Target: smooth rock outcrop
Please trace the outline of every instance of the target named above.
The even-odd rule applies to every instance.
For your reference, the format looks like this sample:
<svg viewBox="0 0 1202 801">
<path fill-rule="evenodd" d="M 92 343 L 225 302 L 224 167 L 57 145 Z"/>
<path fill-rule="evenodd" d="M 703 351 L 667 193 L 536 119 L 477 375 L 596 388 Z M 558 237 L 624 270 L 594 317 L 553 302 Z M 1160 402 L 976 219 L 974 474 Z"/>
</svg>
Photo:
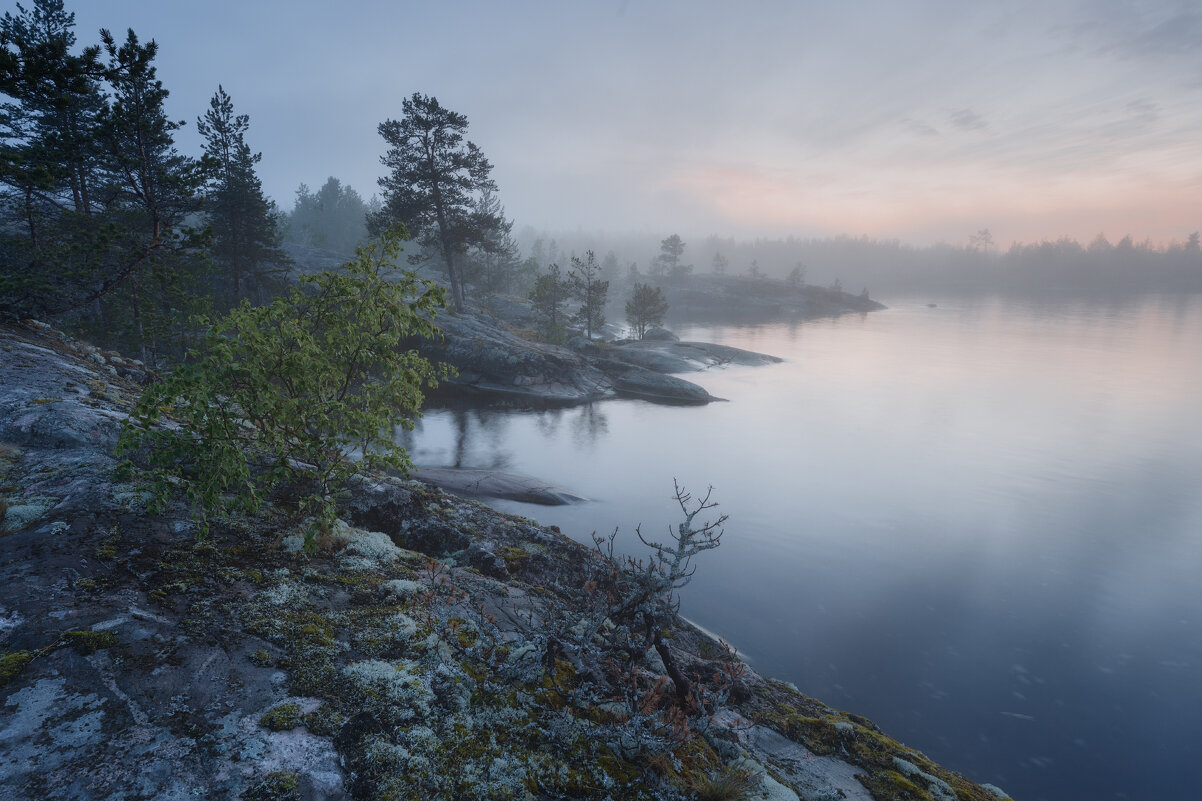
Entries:
<svg viewBox="0 0 1202 801">
<path fill-rule="evenodd" d="M 441 488 L 455 494 L 468 497 L 506 499 L 532 504 L 553 506 L 580 502 L 587 499 L 571 491 L 536 478 L 492 470 L 424 466 L 415 468 L 409 472 L 412 478 Z"/>
<path fill-rule="evenodd" d="M 596 352 L 585 345 L 579 352 L 569 348 L 535 342 L 520 337 L 482 311 L 470 309 L 460 314 L 448 314 L 437 319 L 445 334 L 441 341 L 425 343 L 421 348 L 427 357 L 453 365 L 459 374 L 447 383 L 461 392 L 524 402 L 573 404 L 621 396 L 634 397 L 666 403 L 695 404 L 716 400 L 698 385 L 633 363 L 609 358 L 610 348 L 598 345 Z"/>
</svg>

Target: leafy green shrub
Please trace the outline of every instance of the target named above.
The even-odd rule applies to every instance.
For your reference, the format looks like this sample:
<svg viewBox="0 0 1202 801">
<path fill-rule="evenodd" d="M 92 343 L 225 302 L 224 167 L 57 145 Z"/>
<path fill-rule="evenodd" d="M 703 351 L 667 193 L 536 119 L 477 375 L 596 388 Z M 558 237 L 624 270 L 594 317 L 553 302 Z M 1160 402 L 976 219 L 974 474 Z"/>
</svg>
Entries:
<svg viewBox="0 0 1202 801">
<path fill-rule="evenodd" d="M 301 277 L 301 287 L 263 307 L 245 303 L 211 324 L 201 351 L 142 395 L 122 434 L 121 453 L 139 452 L 147 461 L 159 510 L 177 490 L 202 511 L 200 534 L 206 533 L 209 513 L 257 510 L 269 493 L 284 484 L 299 488 L 299 511 L 318 520 L 316 528 L 327 531 L 334 518 L 335 496 L 358 468 L 357 458 L 370 467 L 406 470 L 411 464 L 404 449 L 393 441 L 397 424 L 411 429 L 423 399 L 423 386 L 433 387 L 449 370 L 433 365 L 408 344 L 414 337 L 434 337 L 440 333 L 431 318 L 445 303 L 443 290 L 405 270 L 386 275 L 400 251 L 403 228 L 386 233 L 379 244 L 359 248 L 354 259 L 337 272 L 327 271 Z M 316 530 L 310 529 L 305 544 L 312 551 Z"/>
</svg>

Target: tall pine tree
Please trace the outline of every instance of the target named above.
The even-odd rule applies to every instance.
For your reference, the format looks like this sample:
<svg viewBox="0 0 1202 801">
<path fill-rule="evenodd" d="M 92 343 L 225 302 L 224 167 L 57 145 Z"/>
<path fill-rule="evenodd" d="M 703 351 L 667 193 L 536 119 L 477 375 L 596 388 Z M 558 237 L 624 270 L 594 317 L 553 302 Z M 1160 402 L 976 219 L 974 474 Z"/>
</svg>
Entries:
<svg viewBox="0 0 1202 801">
<path fill-rule="evenodd" d="M 595 331 L 599 331 L 606 321 L 604 315 L 609 285 L 609 281 L 601 280 L 601 270 L 593 251 L 589 249 L 584 260 L 574 256 L 571 259 L 572 267 L 568 279 L 570 293 L 581 303 L 573 319 L 583 327 L 587 338 L 591 339 Z"/>
<path fill-rule="evenodd" d="M 210 102 L 210 108 L 197 122 L 198 130 L 205 140 L 205 154 L 211 174 L 206 194 L 206 203 L 213 239 L 211 252 L 219 270 L 218 296 L 231 306 L 248 297 L 260 302 L 265 301 L 290 261 L 281 249 L 274 204 L 265 197 L 254 166 L 261 160 L 261 153 L 252 153 L 244 138 L 249 126 L 249 115 L 235 115 L 230 95 L 220 86 Z"/>
<path fill-rule="evenodd" d="M 378 234 L 396 222 L 404 223 L 427 249 L 436 250 L 446 268 L 456 311 L 464 311 L 465 297 L 462 263 L 464 252 L 482 239 L 482 222 L 495 229 L 496 221 L 484 221 L 473 215 L 480 192 L 497 189 L 490 177 L 492 165 L 475 144 L 463 138 L 468 126 L 467 117 L 441 106 L 436 98 L 416 93 L 402 103 L 404 114 L 401 120 L 387 120 L 379 125 L 379 132 L 390 148 L 380 161 L 392 172 L 379 180 L 383 193 L 384 207 L 369 219 L 369 231 Z"/>
<path fill-rule="evenodd" d="M 36 0 L 29 9 L 18 5 L 18 14 L 6 13 L 0 20 L 0 91 L 9 98 L 0 107 L 0 313 L 41 313 L 43 305 L 62 290 L 67 273 L 75 282 L 89 276 L 88 261 L 63 244 L 73 231 L 89 228 L 87 217 L 96 209 L 100 153 L 95 134 L 97 119 L 105 103 L 98 78 L 103 74 L 97 45 L 75 54 L 74 14 L 65 12 L 61 0 Z"/>
<path fill-rule="evenodd" d="M 129 335 L 146 360 L 153 362 L 181 351 L 190 332 L 190 317 L 198 311 L 204 259 L 198 250 L 203 241 L 198 231 L 185 224 L 188 217 L 201 209 L 204 174 L 200 162 L 177 151 L 173 134 L 186 123 L 168 119 L 164 104 L 169 94 L 158 78 L 154 62 L 159 48 L 154 40 L 143 45 L 132 29 L 120 45 L 108 30 L 101 30 L 112 99 L 98 117 L 98 132 L 103 151 L 108 217 L 118 232 L 111 242 L 100 283 L 84 297 L 88 302 L 105 296 L 117 310 L 129 309 Z M 64 308 L 78 308 L 77 300 Z"/>
</svg>

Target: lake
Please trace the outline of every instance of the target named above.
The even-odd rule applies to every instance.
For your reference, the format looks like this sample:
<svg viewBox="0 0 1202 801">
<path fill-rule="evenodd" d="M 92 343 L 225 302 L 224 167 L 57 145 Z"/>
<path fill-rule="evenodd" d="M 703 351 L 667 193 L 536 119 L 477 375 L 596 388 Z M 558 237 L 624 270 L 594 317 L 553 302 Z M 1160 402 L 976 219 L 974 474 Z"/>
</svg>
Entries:
<svg viewBox="0 0 1202 801">
<path fill-rule="evenodd" d="M 498 501 L 495 506 L 555 525 L 579 540 L 620 527 L 632 552 L 635 526 L 654 534 L 674 523 L 673 477 L 695 492 L 709 487 L 729 519 L 721 548 L 698 557 L 695 581 L 683 592 L 683 614 L 736 646 L 761 673 L 794 682 L 805 693 L 878 722 L 887 733 L 973 780 L 997 784 L 1021 801 L 1196 798 L 1202 777 L 1202 296 L 1152 296 L 1121 300 L 930 297 L 885 299 L 888 311 L 801 323 L 752 326 L 677 326 L 681 338 L 712 341 L 782 356 L 781 366 L 720 368 L 685 376 L 730 402 L 677 408 L 624 399 L 546 411 L 431 410 L 408 441 L 417 463 L 505 469 L 546 479 L 590 498 L 590 503 L 552 509 Z"/>
</svg>

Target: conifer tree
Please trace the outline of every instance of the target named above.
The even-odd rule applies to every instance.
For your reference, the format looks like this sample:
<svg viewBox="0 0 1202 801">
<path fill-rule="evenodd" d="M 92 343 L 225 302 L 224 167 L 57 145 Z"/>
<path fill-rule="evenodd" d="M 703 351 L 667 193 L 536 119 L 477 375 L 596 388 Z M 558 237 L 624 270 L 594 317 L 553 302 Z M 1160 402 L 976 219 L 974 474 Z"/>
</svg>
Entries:
<svg viewBox="0 0 1202 801">
<path fill-rule="evenodd" d="M 574 298 L 581 303 L 572 320 L 583 326 L 587 338 L 591 339 L 594 331 L 599 330 L 605 323 L 604 311 L 609 287 L 609 281 L 601 280 L 601 268 L 597 262 L 593 250 L 588 250 L 584 260 L 572 256 L 572 268 L 568 278 L 569 290 Z"/>
<path fill-rule="evenodd" d="M 497 188 L 490 176 L 492 165 L 475 144 L 464 139 L 468 123 L 467 117 L 441 106 L 436 98 L 416 93 L 402 103 L 404 114 L 400 120 L 387 120 L 379 125 L 379 132 L 390 147 L 381 162 L 392 171 L 378 182 L 383 190 L 384 207 L 369 219 L 369 230 L 375 234 L 398 221 L 413 231 L 424 246 L 437 252 L 447 271 L 455 310 L 464 311 L 465 299 L 462 260 L 465 249 L 480 242 L 484 231 L 497 228 L 500 221 L 473 215 L 479 194 Z"/>
<path fill-rule="evenodd" d="M 472 214 L 472 223 L 480 233 L 475 246 L 470 249 L 465 260 L 465 278 L 489 294 L 511 292 L 524 281 L 529 284 L 529 272 L 521 257 L 519 248 L 512 234 L 513 221 L 506 219 L 504 209 L 494 191 L 486 188 L 479 196 Z"/>
<path fill-rule="evenodd" d="M 197 121 L 198 130 L 205 139 L 205 152 L 212 175 L 207 191 L 207 207 L 213 237 L 212 254 L 221 270 L 221 293 L 233 306 L 246 296 L 262 301 L 290 261 L 280 248 L 274 204 L 265 197 L 254 166 L 261 160 L 261 153 L 252 153 L 244 138 L 250 122 L 247 114 L 235 115 L 230 96 L 219 86 L 205 115 Z"/>
<path fill-rule="evenodd" d="M 660 288 L 641 283 L 636 283 L 630 297 L 625 304 L 626 321 L 631 325 L 639 339 L 643 339 L 649 326 L 661 324 L 669 308 Z"/>
<path fill-rule="evenodd" d="M 142 355 L 179 346 L 190 313 L 197 310 L 200 238 L 183 226 L 186 217 L 199 209 L 197 192 L 201 175 L 196 161 L 176 152 L 173 133 L 183 124 L 167 119 L 163 105 L 168 93 L 155 74 L 156 43 L 142 44 L 132 30 L 120 45 L 109 32 L 101 30 L 102 44 L 75 53 L 74 15 L 64 11 L 61 0 L 39 0 L 0 19 L 0 88 L 6 96 L 0 122 L 0 315 L 61 317 L 89 327 L 108 346 L 141 348 Z"/>
<path fill-rule="evenodd" d="M 692 271 L 692 266 L 682 264 L 681 259 L 686 245 L 678 234 L 673 234 L 661 241 L 661 251 L 652 262 L 651 274 L 660 277 L 667 275 L 674 277 L 686 275 Z"/>
<path fill-rule="evenodd" d="M 302 183 L 297 190 L 293 209 L 288 213 L 286 240 L 310 247 L 326 249 L 343 254 L 351 254 L 368 236 L 366 221 L 373 209 L 354 188 L 341 182 L 338 178 L 331 176 L 315 193 Z"/>
<path fill-rule="evenodd" d="M 530 296 L 542 335 L 547 341 L 558 344 L 565 340 L 565 332 L 563 306 L 568 300 L 568 288 L 561 276 L 561 269 L 558 264 L 551 263 L 546 274 L 538 276 Z"/>
<path fill-rule="evenodd" d="M 19 6 L 17 15 L 7 12 L 0 20 L 0 90 L 9 99 L 0 106 L 0 253 L 0 313 L 41 314 L 43 306 L 64 289 L 64 272 L 77 279 L 88 271 L 64 244 L 76 227 L 86 227 L 87 217 L 95 210 L 100 155 L 95 136 L 97 118 L 105 103 L 97 77 L 103 74 L 97 45 L 75 54 L 74 14 L 64 12 L 62 0 L 36 0 L 29 9 Z"/>
<path fill-rule="evenodd" d="M 86 303 L 116 293 L 116 309 L 130 309 L 130 333 L 141 350 L 143 359 L 183 350 L 191 316 L 199 312 L 204 260 L 198 250 L 204 241 L 200 232 L 184 224 L 188 216 L 201 210 L 203 174 L 200 162 L 177 152 L 173 134 L 186 123 L 168 119 L 164 105 L 168 93 L 157 76 L 154 62 L 159 48 L 154 40 L 143 45 L 132 29 L 120 45 L 108 30 L 100 31 L 108 60 L 107 72 L 112 98 L 98 118 L 98 135 L 103 148 L 104 186 L 108 202 L 106 214 L 120 229 L 97 285 L 81 299 Z M 78 308 L 78 300 L 63 309 Z"/>
</svg>

